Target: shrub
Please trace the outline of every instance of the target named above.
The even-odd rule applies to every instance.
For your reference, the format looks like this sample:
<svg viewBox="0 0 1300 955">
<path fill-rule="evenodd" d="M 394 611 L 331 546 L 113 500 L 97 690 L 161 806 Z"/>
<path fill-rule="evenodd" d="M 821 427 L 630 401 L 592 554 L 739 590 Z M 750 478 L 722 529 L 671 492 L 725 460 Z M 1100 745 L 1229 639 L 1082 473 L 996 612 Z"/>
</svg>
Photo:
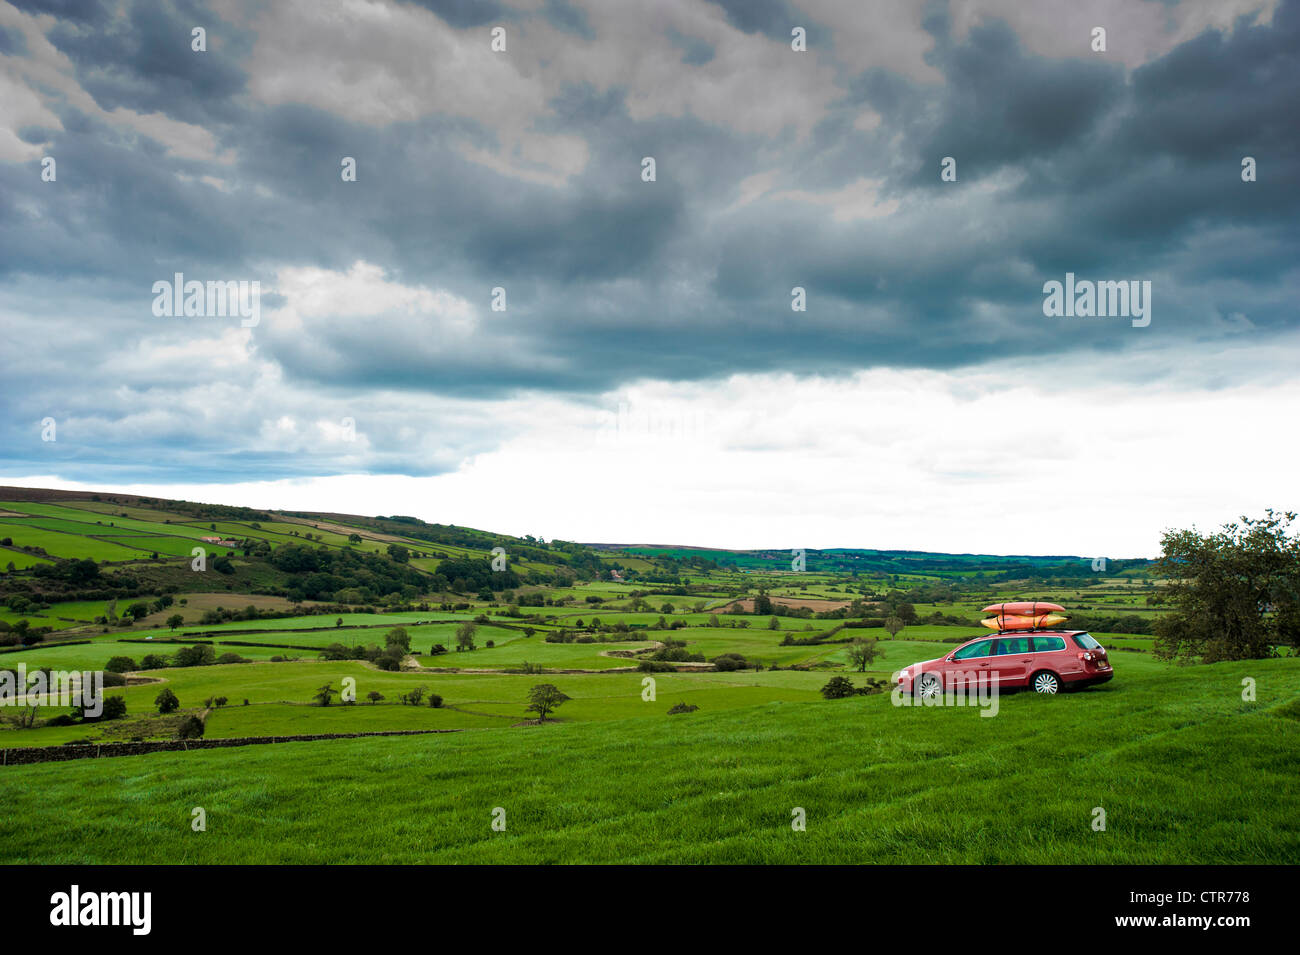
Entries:
<svg viewBox="0 0 1300 955">
<path fill-rule="evenodd" d="M 167 663 L 166 658 L 159 654 L 147 654 L 141 659 L 139 669 L 142 670 L 152 670 L 166 667 Z"/>
<path fill-rule="evenodd" d="M 427 702 L 429 707 L 436 708 L 441 708 L 443 704 L 443 698 L 441 695 L 434 693 L 430 693 Z"/>
<path fill-rule="evenodd" d="M 700 708 L 696 705 L 680 702 L 672 707 L 667 711 L 667 715 L 675 715 L 693 712 Z"/>
<path fill-rule="evenodd" d="M 136 663 L 132 658 L 125 656 L 113 656 L 107 662 L 104 667 L 105 671 L 116 673 L 124 673 L 130 671 L 134 671 L 138 669 Z"/>
<path fill-rule="evenodd" d="M 714 664 L 716 670 L 724 672 L 746 669 L 752 666 L 741 654 L 733 653 L 726 653 L 714 658 L 711 662 Z"/>
<path fill-rule="evenodd" d="M 835 676 L 819 690 L 825 699 L 840 699 L 857 694 L 857 690 L 849 679 L 843 676 Z"/>
<path fill-rule="evenodd" d="M 196 739 L 202 737 L 205 729 L 203 721 L 194 715 L 189 715 L 182 721 L 177 730 L 177 738 L 182 739 Z"/>
<path fill-rule="evenodd" d="M 225 652 L 214 661 L 218 664 L 239 664 L 253 662 L 249 659 L 243 657 L 237 653 L 233 652 Z"/>
<path fill-rule="evenodd" d="M 176 653 L 172 665 L 176 667 L 189 667 L 210 665 L 215 662 L 215 655 L 211 646 L 199 644 L 191 647 L 179 649 Z"/>
<path fill-rule="evenodd" d="M 155 698 L 155 704 L 158 708 L 159 713 L 166 714 L 173 712 L 179 707 L 180 701 L 170 687 L 164 687 Z"/>
<path fill-rule="evenodd" d="M 638 663 L 638 671 L 643 672 L 674 672 L 676 668 L 671 663 L 652 660 L 643 660 Z"/>
</svg>

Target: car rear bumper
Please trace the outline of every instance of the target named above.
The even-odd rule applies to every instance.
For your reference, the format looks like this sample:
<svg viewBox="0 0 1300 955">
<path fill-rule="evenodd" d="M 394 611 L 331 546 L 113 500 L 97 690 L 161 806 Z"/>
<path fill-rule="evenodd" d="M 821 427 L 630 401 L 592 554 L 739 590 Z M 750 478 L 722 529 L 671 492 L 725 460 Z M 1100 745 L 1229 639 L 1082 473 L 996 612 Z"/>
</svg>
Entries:
<svg viewBox="0 0 1300 955">
<path fill-rule="evenodd" d="M 1067 677 L 1065 680 L 1071 687 L 1078 687 L 1096 685 L 1108 682 L 1112 679 L 1114 674 L 1113 670 L 1109 670 L 1095 673 L 1082 674 L 1072 679 Z"/>
</svg>

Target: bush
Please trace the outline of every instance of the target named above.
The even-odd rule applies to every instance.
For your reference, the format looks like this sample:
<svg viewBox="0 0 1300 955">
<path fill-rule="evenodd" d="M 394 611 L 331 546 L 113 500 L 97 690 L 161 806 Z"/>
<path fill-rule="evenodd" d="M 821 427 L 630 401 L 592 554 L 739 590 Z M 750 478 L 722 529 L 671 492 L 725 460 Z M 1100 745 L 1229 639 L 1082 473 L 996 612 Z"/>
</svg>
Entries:
<svg viewBox="0 0 1300 955">
<path fill-rule="evenodd" d="M 643 660 L 638 663 L 638 671 L 643 672 L 675 672 L 676 668 L 671 663 L 652 660 Z"/>
<path fill-rule="evenodd" d="M 680 702 L 672 707 L 667 711 L 668 715 L 675 715 L 688 713 L 696 711 L 699 707 L 696 705 Z"/>
<path fill-rule="evenodd" d="M 713 663 L 717 671 L 726 672 L 746 669 L 754 666 L 740 654 L 734 653 L 726 653 L 714 658 L 711 662 Z"/>
<path fill-rule="evenodd" d="M 98 717 L 89 716 L 82 710 L 81 714 L 83 722 L 94 722 L 106 720 L 120 719 L 126 715 L 127 707 L 125 698 L 121 696 L 104 696 L 102 703 L 102 711 Z"/>
<path fill-rule="evenodd" d="M 436 708 L 441 708 L 443 704 L 443 698 L 441 695 L 434 693 L 429 694 L 427 702 L 429 707 Z"/>
<path fill-rule="evenodd" d="M 233 652 L 225 652 L 214 661 L 218 664 L 239 664 L 253 662 L 249 659 L 243 657 L 237 653 Z"/>
<path fill-rule="evenodd" d="M 857 694 L 857 690 L 849 679 L 843 676 L 835 676 L 819 690 L 825 699 L 840 699 Z"/>
<path fill-rule="evenodd" d="M 150 670 L 164 668 L 167 666 L 167 660 L 162 655 L 156 654 L 147 654 L 141 659 L 139 669 L 142 670 Z"/>
<path fill-rule="evenodd" d="M 127 685 L 127 679 L 123 674 L 111 671 L 102 671 L 102 677 L 103 685 L 107 687 L 122 687 Z"/>
<path fill-rule="evenodd" d="M 188 715 L 181 723 L 177 730 L 177 738 L 182 739 L 194 739 L 201 738 L 204 734 L 205 727 L 203 721 L 193 715 Z"/>
<path fill-rule="evenodd" d="M 107 662 L 104 667 L 105 671 L 116 673 L 124 673 L 130 671 L 134 671 L 138 669 L 136 662 L 132 658 L 125 656 L 113 656 Z"/>
<path fill-rule="evenodd" d="M 211 646 L 201 644 L 181 649 L 176 652 L 172 665 L 176 667 L 190 667 L 212 665 L 215 661 L 215 654 Z"/>
<path fill-rule="evenodd" d="M 173 712 L 179 708 L 180 702 L 175 693 L 168 687 L 164 687 L 155 698 L 155 704 L 158 708 L 159 714 L 167 714 Z"/>
</svg>

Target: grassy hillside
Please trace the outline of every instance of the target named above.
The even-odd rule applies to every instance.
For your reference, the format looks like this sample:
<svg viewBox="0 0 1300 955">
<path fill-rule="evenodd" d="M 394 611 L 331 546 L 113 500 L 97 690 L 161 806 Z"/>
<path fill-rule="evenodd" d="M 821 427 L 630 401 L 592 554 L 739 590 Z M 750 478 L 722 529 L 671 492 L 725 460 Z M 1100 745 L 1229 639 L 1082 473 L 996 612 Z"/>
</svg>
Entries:
<svg viewBox="0 0 1300 955">
<path fill-rule="evenodd" d="M 1300 747 L 1300 673 L 1286 660 L 1177 669 L 1151 667 L 1090 691 L 1051 699 L 1023 693 L 1003 698 L 998 716 L 984 719 L 976 709 L 898 708 L 885 695 L 828 702 L 772 702 L 730 710 L 453 734 L 290 744 L 9 768 L 4 771 L 3 859 L 8 862 L 216 863 L 231 862 L 624 862 L 1183 863 L 1300 862 L 1300 797 L 1294 785 L 1294 755 Z M 1258 703 L 1241 702 L 1241 680 L 1258 680 Z M 207 810 L 208 832 L 190 831 L 191 809 Z M 794 808 L 806 810 L 807 832 L 791 831 Z M 490 828 L 496 807 L 505 809 L 506 831 Z M 1091 828 L 1097 806 L 1106 811 L 1106 831 Z M 75 817 L 75 838 L 50 840 L 49 832 L 66 832 Z"/>
</svg>

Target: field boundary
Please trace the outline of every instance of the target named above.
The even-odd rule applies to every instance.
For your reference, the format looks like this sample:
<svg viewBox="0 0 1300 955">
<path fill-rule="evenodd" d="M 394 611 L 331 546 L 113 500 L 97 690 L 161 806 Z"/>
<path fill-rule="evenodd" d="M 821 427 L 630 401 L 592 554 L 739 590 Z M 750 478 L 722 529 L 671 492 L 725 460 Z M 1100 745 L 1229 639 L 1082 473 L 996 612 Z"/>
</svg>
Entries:
<svg viewBox="0 0 1300 955">
<path fill-rule="evenodd" d="M 19 765 L 80 759 L 117 757 L 168 751 L 182 751 L 292 742 L 369 737 L 422 735 L 461 732 L 459 728 L 439 729 L 379 731 L 366 732 L 210 739 L 139 741 L 130 742 L 93 744 L 70 744 L 42 747 L 16 747 L 0 750 L 0 766 Z"/>
</svg>

